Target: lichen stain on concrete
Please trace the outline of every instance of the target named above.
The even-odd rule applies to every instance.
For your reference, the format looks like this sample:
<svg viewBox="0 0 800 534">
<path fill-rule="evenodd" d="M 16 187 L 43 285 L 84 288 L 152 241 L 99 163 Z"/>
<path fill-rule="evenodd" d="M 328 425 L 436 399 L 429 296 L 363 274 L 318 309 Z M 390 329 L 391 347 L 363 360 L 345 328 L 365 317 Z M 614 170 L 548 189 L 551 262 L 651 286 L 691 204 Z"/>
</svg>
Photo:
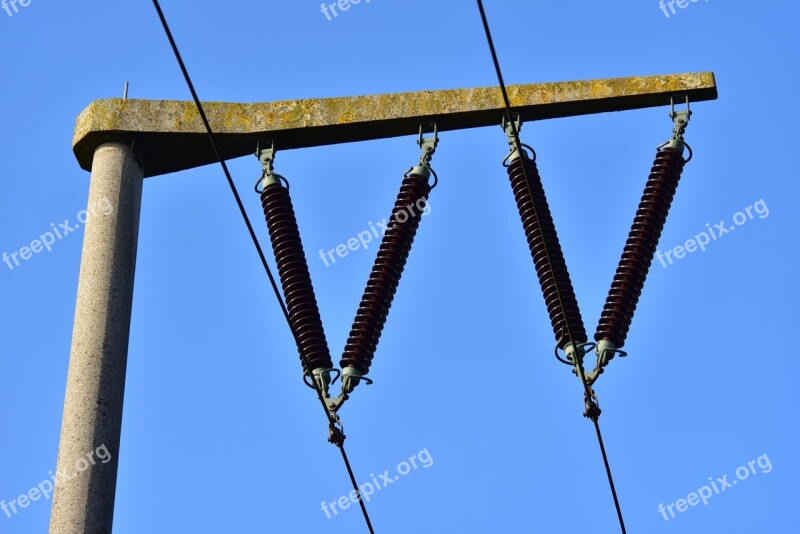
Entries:
<svg viewBox="0 0 800 534">
<path fill-rule="evenodd" d="M 411 129 L 408 125 L 421 118 L 457 114 L 464 115 L 502 108 L 501 92 L 498 86 L 476 88 L 430 91 L 247 104 L 214 102 L 207 102 L 203 104 L 213 131 L 220 136 L 286 131 L 378 122 L 404 125 L 392 133 Z M 204 127 L 193 101 L 120 99 L 107 99 L 93 102 L 77 116 L 72 146 L 83 169 L 91 168 L 92 153 L 98 144 L 110 140 L 129 141 L 134 138 L 146 140 L 148 134 L 170 134 L 171 142 L 180 144 L 180 136 L 193 137 L 204 132 Z M 688 73 L 662 76 L 651 76 L 507 86 L 512 107 L 533 107 L 541 105 L 587 103 L 593 100 L 601 101 L 616 97 L 626 98 L 631 107 L 653 106 L 657 95 L 679 94 L 683 91 L 693 91 L 700 101 L 716 99 L 717 92 L 713 73 Z M 544 119 L 548 117 L 547 107 L 539 113 Z M 209 158 L 195 156 L 204 162 Z"/>
</svg>

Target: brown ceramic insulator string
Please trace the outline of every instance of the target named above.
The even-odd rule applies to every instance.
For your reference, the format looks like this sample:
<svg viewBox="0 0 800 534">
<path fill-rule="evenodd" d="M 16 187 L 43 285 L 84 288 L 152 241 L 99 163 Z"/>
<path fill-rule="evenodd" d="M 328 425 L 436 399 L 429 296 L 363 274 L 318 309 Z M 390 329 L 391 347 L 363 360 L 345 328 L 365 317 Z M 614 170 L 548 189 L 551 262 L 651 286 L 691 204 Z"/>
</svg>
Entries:
<svg viewBox="0 0 800 534">
<path fill-rule="evenodd" d="M 488 23 L 482 0 L 477 1 L 487 41 L 491 54 L 503 99 L 506 113 L 506 119 L 511 125 L 515 144 L 521 151 L 521 146 L 518 129 L 514 120 L 510 103 Z M 617 514 L 622 533 L 626 534 L 623 517 L 597 418 L 598 412 L 594 417 L 590 417 L 594 424 Z M 587 403 L 591 403 L 594 396 L 585 378 L 583 369 L 581 365 L 575 365 L 576 369 L 584 387 Z M 536 220 L 541 220 L 536 210 L 536 204 L 533 200 L 534 196 L 530 188 L 530 181 L 525 174 L 528 196 L 531 200 L 533 216 Z M 564 305 L 564 300 L 557 283 L 555 287 L 556 296 L 562 316 L 567 317 L 567 310 Z M 569 321 L 565 321 L 565 333 L 567 341 L 576 347 L 576 339 L 573 334 Z M 545 245 L 543 252 L 550 271 L 552 271 L 553 261 L 549 251 Z M 540 234 L 540 240 L 545 243 L 545 236 Z M 522 166 L 523 172 L 525 172 L 525 166 Z M 539 228 L 541 234 L 541 226 Z"/>
<path fill-rule="evenodd" d="M 226 163 L 219 153 L 214 134 L 170 30 L 158 0 L 152 0 L 161 23 L 194 101 L 209 138 L 214 153 L 222 168 L 228 183 L 269 280 L 295 342 L 300 346 L 298 335 L 292 325 L 289 314 L 278 287 L 242 202 Z M 358 499 L 365 521 L 370 533 L 374 534 L 373 528 L 342 441 L 336 445 L 340 451 L 352 485 Z M 325 402 L 323 394 L 316 380 L 311 380 L 320 402 L 327 417 L 330 428 L 336 428 L 337 423 L 329 411 Z M 311 365 L 303 352 L 299 351 L 305 369 L 312 369 Z"/>
<path fill-rule="evenodd" d="M 405 176 L 390 218 L 390 222 L 382 240 L 373 268 L 370 275 L 340 362 L 341 368 L 352 367 L 364 375 L 368 373 L 373 358 L 396 291 L 413 243 L 431 189 L 427 177 L 413 174 Z"/>
<path fill-rule="evenodd" d="M 659 150 L 648 179 L 605 304 L 601 316 L 594 339 L 598 342 L 604 340 L 612 342 L 617 349 L 623 347 L 650 267 L 686 162 L 680 151 L 674 148 L 664 148 Z"/>
<path fill-rule="evenodd" d="M 559 349 L 565 349 L 567 344 L 576 341 L 580 344 L 586 343 L 587 335 L 567 268 L 566 263 L 536 164 L 534 160 L 528 157 L 526 152 L 522 150 L 519 158 L 514 159 L 507 170 L 541 288 Z M 577 339 L 569 339 L 563 334 L 570 331 Z"/>
<path fill-rule="evenodd" d="M 277 269 L 284 292 L 285 301 L 293 329 L 297 334 L 299 352 L 306 357 L 301 359 L 305 375 L 313 380 L 313 372 L 319 369 L 331 369 L 333 365 L 305 255 L 294 209 L 289 190 L 280 183 L 276 182 L 265 186 L 260 196 L 275 257 Z"/>
</svg>

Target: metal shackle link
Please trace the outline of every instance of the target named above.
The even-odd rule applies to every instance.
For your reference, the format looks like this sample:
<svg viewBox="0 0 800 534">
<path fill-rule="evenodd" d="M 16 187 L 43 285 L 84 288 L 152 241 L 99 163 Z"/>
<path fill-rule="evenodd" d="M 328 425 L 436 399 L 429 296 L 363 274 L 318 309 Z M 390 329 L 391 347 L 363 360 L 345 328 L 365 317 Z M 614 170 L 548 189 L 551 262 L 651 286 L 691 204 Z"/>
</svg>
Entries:
<svg viewBox="0 0 800 534">
<path fill-rule="evenodd" d="M 431 189 L 433 189 L 438 181 L 438 177 L 430 164 L 439 142 L 438 131 L 438 127 L 435 121 L 423 122 L 420 125 L 417 143 L 421 150 L 421 154 L 419 164 L 410 168 L 405 174 L 406 177 L 413 174 L 424 177 L 426 180 L 433 174 L 435 180 Z M 425 137 L 426 126 L 431 130 L 432 136 Z"/>
</svg>

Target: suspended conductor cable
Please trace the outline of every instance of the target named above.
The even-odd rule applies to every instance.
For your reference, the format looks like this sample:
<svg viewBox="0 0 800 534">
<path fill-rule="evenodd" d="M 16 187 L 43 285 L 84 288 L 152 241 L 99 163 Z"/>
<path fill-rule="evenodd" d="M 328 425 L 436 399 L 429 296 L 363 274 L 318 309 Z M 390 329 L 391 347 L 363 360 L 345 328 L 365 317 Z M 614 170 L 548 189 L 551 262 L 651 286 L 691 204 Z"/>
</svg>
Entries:
<svg viewBox="0 0 800 534">
<path fill-rule="evenodd" d="M 217 147 L 214 134 L 173 37 L 158 0 L 152 0 L 161 23 L 194 101 L 209 138 L 214 153 L 221 166 L 252 240 L 293 337 L 299 348 L 299 339 L 291 323 L 289 314 L 278 287 L 242 202 L 225 161 L 221 156 Z M 325 412 L 331 431 L 332 441 L 341 452 L 351 482 L 370 533 L 375 534 L 365 505 L 344 447 L 344 434 L 340 431 L 341 423 L 329 412 L 319 385 L 316 380 L 312 380 L 315 390 Z M 306 356 L 302 351 L 298 351 L 307 369 L 311 368 Z"/>
<path fill-rule="evenodd" d="M 598 421 L 599 408 L 595 402 L 596 398 L 585 378 L 582 365 L 576 365 L 580 380 L 584 386 L 586 399 L 587 411 L 586 415 L 593 421 L 595 428 L 616 510 L 622 533 L 626 534 L 623 517 L 600 429 Z M 503 98 L 507 119 L 511 125 L 516 148 L 521 147 L 518 128 L 513 118 L 511 107 L 491 33 L 482 0 L 477 1 L 487 41 L 491 54 Z M 529 197 L 532 204 L 534 217 L 539 220 L 525 165 L 522 166 Z M 562 315 L 567 318 L 567 314 L 558 285 L 556 285 L 556 294 Z M 574 339 L 568 321 L 565 321 L 565 328 L 567 337 L 572 346 L 576 347 Z M 552 262 L 549 250 L 545 243 L 544 250 L 549 268 L 552 272 Z M 542 231 L 541 225 L 537 224 L 541 235 Z M 544 242 L 544 237 L 542 233 L 542 241 Z"/>
</svg>

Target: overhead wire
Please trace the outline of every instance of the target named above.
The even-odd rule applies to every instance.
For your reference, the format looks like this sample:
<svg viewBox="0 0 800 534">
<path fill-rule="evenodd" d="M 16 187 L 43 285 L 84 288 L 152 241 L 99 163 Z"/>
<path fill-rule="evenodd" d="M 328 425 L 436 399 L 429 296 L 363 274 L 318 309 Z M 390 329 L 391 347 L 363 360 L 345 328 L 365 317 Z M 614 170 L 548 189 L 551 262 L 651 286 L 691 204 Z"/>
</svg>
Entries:
<svg viewBox="0 0 800 534">
<path fill-rule="evenodd" d="M 575 366 L 579 377 L 583 385 L 588 409 L 591 403 L 597 408 L 596 416 L 588 416 L 593 421 L 606 472 L 622 534 L 626 534 L 626 530 L 623 516 L 598 421 L 599 410 L 592 399 L 596 398 L 585 378 L 583 366 L 579 364 Z M 494 44 L 482 0 L 477 1 L 484 30 L 501 91 L 507 119 L 511 126 L 516 147 L 521 147 L 519 131 L 513 117 L 511 105 Z M 522 165 L 522 169 L 524 174 L 528 195 L 531 201 L 534 217 L 538 222 L 539 218 L 527 175 L 526 166 Z M 567 311 L 564 306 L 560 289 L 556 283 L 555 290 L 562 316 L 567 317 Z M 568 320 L 564 322 L 568 341 L 577 349 Z M 545 243 L 544 250 L 547 263 L 552 272 L 552 260 L 548 248 Z M 541 225 L 537 225 L 543 242 L 545 241 Z"/>
<path fill-rule="evenodd" d="M 299 338 L 291 322 L 288 311 L 276 282 L 246 211 L 227 165 L 220 153 L 217 146 L 214 133 L 207 118 L 204 109 L 193 84 L 158 0 L 153 0 L 153 4 L 157 12 L 160 21 L 193 99 L 204 126 L 214 153 L 221 166 L 252 241 L 255 247 L 295 342 L 300 347 Z M 344 447 L 344 435 L 340 434 L 342 439 L 335 443 L 340 451 L 367 526 L 370 533 L 374 534 L 374 530 L 352 468 Z M 328 420 L 329 426 L 332 431 L 339 428 L 340 424 L 331 414 L 324 399 L 323 394 L 317 381 L 312 379 L 312 383 Z M 299 349 L 298 351 L 306 369 L 311 369 L 307 356 Z"/>
</svg>

